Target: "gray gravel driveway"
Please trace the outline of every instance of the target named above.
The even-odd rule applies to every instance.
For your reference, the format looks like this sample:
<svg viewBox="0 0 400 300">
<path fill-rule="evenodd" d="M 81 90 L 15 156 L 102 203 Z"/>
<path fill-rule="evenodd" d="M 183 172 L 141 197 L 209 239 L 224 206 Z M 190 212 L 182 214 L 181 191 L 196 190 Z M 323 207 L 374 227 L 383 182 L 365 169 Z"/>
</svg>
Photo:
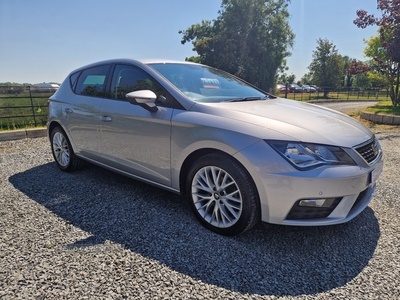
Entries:
<svg viewBox="0 0 400 300">
<path fill-rule="evenodd" d="M 0 299 L 400 299 L 400 183 L 400 128 L 380 126 L 374 128 L 385 150 L 385 166 L 375 198 L 362 214 L 347 224 L 318 228 L 290 227 L 262 224 L 246 234 L 236 237 L 220 236 L 205 229 L 194 219 L 187 203 L 179 196 L 115 174 L 94 166 L 88 166 L 81 170 L 70 174 L 58 170 L 51 156 L 49 144 L 46 138 L 27 139 L 0 143 Z"/>
</svg>

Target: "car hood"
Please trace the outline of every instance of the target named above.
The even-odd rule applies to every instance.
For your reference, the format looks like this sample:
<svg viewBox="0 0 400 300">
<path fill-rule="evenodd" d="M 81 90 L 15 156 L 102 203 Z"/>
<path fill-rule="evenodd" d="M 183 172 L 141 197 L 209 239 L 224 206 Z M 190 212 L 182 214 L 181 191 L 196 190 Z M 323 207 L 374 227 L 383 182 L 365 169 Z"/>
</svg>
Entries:
<svg viewBox="0 0 400 300">
<path fill-rule="evenodd" d="M 337 111 L 311 104 L 279 98 L 267 100 L 235 102 L 226 102 L 195 105 L 196 109 L 205 110 L 204 112 L 239 121 L 238 126 L 252 124 L 259 128 L 263 128 L 266 130 L 257 130 L 256 135 L 263 139 L 271 139 L 271 131 L 275 132 L 272 138 L 276 138 L 279 132 L 282 139 L 292 138 L 291 140 L 304 142 L 326 144 L 347 147 L 352 147 L 362 143 L 369 139 L 373 136 L 372 132 L 367 128 L 354 119 Z"/>
</svg>

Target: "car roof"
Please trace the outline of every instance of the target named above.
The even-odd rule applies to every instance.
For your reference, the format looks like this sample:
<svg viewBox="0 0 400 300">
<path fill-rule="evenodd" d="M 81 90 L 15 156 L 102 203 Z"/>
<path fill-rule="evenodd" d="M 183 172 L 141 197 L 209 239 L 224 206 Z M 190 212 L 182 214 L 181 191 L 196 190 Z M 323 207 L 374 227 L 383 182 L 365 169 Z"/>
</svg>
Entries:
<svg viewBox="0 0 400 300">
<path fill-rule="evenodd" d="M 196 63 L 187 61 L 183 61 L 167 59 L 139 59 L 141 60 L 136 60 L 144 64 L 161 63 L 171 63 L 188 64 L 198 64 Z"/>
<path fill-rule="evenodd" d="M 85 65 L 78 68 L 73 71 L 72 72 L 72 73 L 88 68 L 106 64 L 113 64 L 111 63 L 124 64 L 147 65 L 157 63 L 163 63 L 167 64 L 168 63 L 194 65 L 199 65 L 199 64 L 192 62 L 167 59 L 162 59 L 158 58 L 154 59 L 147 58 L 149 59 L 140 59 L 120 58 L 116 58 L 114 59 L 102 60 Z"/>
</svg>

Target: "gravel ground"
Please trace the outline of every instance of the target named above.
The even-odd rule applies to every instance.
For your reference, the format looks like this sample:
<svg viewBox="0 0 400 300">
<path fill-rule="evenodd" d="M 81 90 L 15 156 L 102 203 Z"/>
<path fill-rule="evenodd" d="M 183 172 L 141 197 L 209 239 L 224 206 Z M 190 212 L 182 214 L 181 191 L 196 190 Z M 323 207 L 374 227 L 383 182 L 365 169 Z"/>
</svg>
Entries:
<svg viewBox="0 0 400 300">
<path fill-rule="evenodd" d="M 0 299 L 400 299 L 400 221 L 399 217 L 400 173 L 400 127 L 375 126 L 374 130 L 380 138 L 385 154 L 385 168 L 379 182 L 375 198 L 362 214 L 347 224 L 318 228 L 290 227 L 261 224 L 252 231 L 237 237 L 224 237 L 204 229 L 193 217 L 188 205 L 178 196 L 92 166 L 70 174 L 58 170 L 51 156 L 49 144 L 46 138 L 27 139 L 0 143 Z"/>
</svg>

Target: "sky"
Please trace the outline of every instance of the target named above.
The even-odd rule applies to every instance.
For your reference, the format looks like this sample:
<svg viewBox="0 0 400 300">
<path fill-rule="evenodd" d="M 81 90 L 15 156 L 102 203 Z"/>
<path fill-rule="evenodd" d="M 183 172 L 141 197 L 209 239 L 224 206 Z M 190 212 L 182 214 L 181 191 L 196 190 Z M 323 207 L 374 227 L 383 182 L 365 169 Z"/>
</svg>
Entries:
<svg viewBox="0 0 400 300">
<path fill-rule="evenodd" d="M 49 82 L 62 82 L 71 71 L 84 65 L 101 60 L 116 58 L 159 58 L 182 60 L 198 53 L 193 52 L 191 43 L 182 45 L 181 40 L 182 36 L 178 32 L 204 20 L 213 20 L 218 17 L 221 0 L 67 0 L 0 0 L 0 82 L 32 83 Z M 358 9 L 364 9 L 379 16 L 376 9 L 376 0 L 292 0 L 289 6 L 290 18 L 290 25 L 296 36 L 292 54 L 288 59 L 288 75 L 295 74 L 298 81 L 307 71 L 312 59 L 312 53 L 316 48 L 318 38 L 327 39 L 336 46 L 340 54 L 365 61 L 363 53 L 365 46 L 364 41 L 377 33 L 377 27 L 359 29 L 353 23 Z"/>
</svg>

